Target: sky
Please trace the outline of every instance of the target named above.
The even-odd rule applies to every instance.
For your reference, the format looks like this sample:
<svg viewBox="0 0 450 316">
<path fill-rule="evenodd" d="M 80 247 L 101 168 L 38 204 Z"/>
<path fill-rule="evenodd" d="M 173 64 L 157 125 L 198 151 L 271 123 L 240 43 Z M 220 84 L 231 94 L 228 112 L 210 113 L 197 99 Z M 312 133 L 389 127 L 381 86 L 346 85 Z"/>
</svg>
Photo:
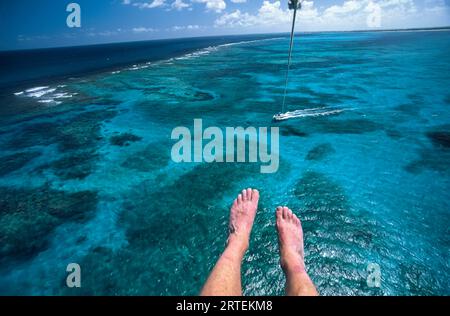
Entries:
<svg viewBox="0 0 450 316">
<path fill-rule="evenodd" d="M 0 50 L 26 49 L 48 47 L 86 45 L 117 42 L 172 38 L 221 35 L 289 32 L 292 14 L 287 7 L 288 0 L 94 0 L 0 0 Z M 297 31 L 331 31 L 377 29 L 437 27 L 450 26 L 450 0 L 304 0 L 297 24 Z M 68 27 L 67 20 L 69 14 L 66 10 L 69 3 L 77 3 L 80 8 L 80 27 Z"/>
</svg>

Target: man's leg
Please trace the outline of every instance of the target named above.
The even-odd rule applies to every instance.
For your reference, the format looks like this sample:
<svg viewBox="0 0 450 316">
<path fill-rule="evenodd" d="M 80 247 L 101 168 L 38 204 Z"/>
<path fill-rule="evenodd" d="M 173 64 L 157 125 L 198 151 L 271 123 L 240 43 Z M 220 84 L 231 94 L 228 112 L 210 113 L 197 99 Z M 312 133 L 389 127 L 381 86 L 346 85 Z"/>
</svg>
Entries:
<svg viewBox="0 0 450 316">
<path fill-rule="evenodd" d="M 281 265 L 286 276 L 286 294 L 289 296 L 317 296 L 318 294 L 316 288 L 306 272 L 304 260 L 304 249 L 303 232 L 301 223 L 297 216 L 287 207 L 278 207 L 276 213 L 276 221 L 279 238 L 281 261 Z"/>
<path fill-rule="evenodd" d="M 247 189 L 242 192 L 234 202 L 231 209 L 230 220 L 230 234 L 227 246 L 208 279 L 201 293 L 202 296 L 242 296 L 241 277 L 241 264 L 244 256 L 249 246 L 249 239 L 257 209 L 259 200 L 259 193 L 257 190 Z"/>
</svg>

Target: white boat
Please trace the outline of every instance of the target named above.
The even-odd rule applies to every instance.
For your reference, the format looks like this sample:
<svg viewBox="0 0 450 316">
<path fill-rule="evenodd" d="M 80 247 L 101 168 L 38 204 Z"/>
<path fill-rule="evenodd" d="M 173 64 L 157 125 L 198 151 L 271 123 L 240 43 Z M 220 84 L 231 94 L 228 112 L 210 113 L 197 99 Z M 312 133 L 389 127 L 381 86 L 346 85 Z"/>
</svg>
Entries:
<svg viewBox="0 0 450 316">
<path fill-rule="evenodd" d="M 280 121 L 284 121 L 289 119 L 290 118 L 291 118 L 290 112 L 285 112 L 287 113 L 280 113 L 273 116 L 273 120 L 278 122 Z"/>
</svg>

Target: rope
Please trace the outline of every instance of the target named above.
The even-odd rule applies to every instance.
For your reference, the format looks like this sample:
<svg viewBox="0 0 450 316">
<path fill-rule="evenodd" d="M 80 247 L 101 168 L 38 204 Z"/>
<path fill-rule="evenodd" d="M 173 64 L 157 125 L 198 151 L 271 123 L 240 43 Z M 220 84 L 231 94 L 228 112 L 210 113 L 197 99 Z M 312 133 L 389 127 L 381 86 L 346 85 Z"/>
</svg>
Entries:
<svg viewBox="0 0 450 316">
<path fill-rule="evenodd" d="M 287 92 L 289 81 L 289 75 L 291 64 L 292 56 L 292 52 L 294 44 L 294 36 L 295 26 L 297 11 L 297 5 L 294 9 L 294 14 L 292 27 L 290 40 L 290 44 L 287 69 L 286 75 L 285 88 L 284 93 L 281 113 L 285 113 L 285 109 Z"/>
</svg>

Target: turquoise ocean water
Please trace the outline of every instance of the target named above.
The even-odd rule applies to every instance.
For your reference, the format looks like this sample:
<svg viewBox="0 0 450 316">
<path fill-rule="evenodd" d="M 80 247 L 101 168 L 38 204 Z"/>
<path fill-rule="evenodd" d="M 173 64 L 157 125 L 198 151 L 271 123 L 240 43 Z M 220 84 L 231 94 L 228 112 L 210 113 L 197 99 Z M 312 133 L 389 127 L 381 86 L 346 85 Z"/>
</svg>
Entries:
<svg viewBox="0 0 450 316">
<path fill-rule="evenodd" d="M 260 189 L 262 197 L 249 251 L 243 266 L 244 293 L 250 295 L 283 295 L 284 279 L 278 261 L 274 211 L 277 205 L 288 205 L 301 217 L 304 226 L 308 271 L 323 295 L 449 295 L 450 152 L 450 31 L 427 32 L 327 33 L 302 35 L 297 39 L 287 100 L 289 110 L 317 109 L 326 115 L 311 116 L 274 124 L 271 117 L 280 109 L 284 84 L 288 37 L 248 39 L 201 48 L 164 59 L 106 69 L 93 73 L 5 90 L 0 97 L 0 293 L 38 295 L 196 295 L 225 245 L 229 206 L 241 189 L 248 187 Z M 194 118 L 202 118 L 204 126 L 280 126 L 280 170 L 274 174 L 261 174 L 257 164 L 175 164 L 170 157 L 172 129 L 178 126 L 192 127 Z M 65 286 L 66 266 L 74 261 L 82 267 L 82 288 L 73 290 Z M 370 288 L 367 283 L 367 266 L 374 263 L 381 267 L 381 288 Z"/>
</svg>

